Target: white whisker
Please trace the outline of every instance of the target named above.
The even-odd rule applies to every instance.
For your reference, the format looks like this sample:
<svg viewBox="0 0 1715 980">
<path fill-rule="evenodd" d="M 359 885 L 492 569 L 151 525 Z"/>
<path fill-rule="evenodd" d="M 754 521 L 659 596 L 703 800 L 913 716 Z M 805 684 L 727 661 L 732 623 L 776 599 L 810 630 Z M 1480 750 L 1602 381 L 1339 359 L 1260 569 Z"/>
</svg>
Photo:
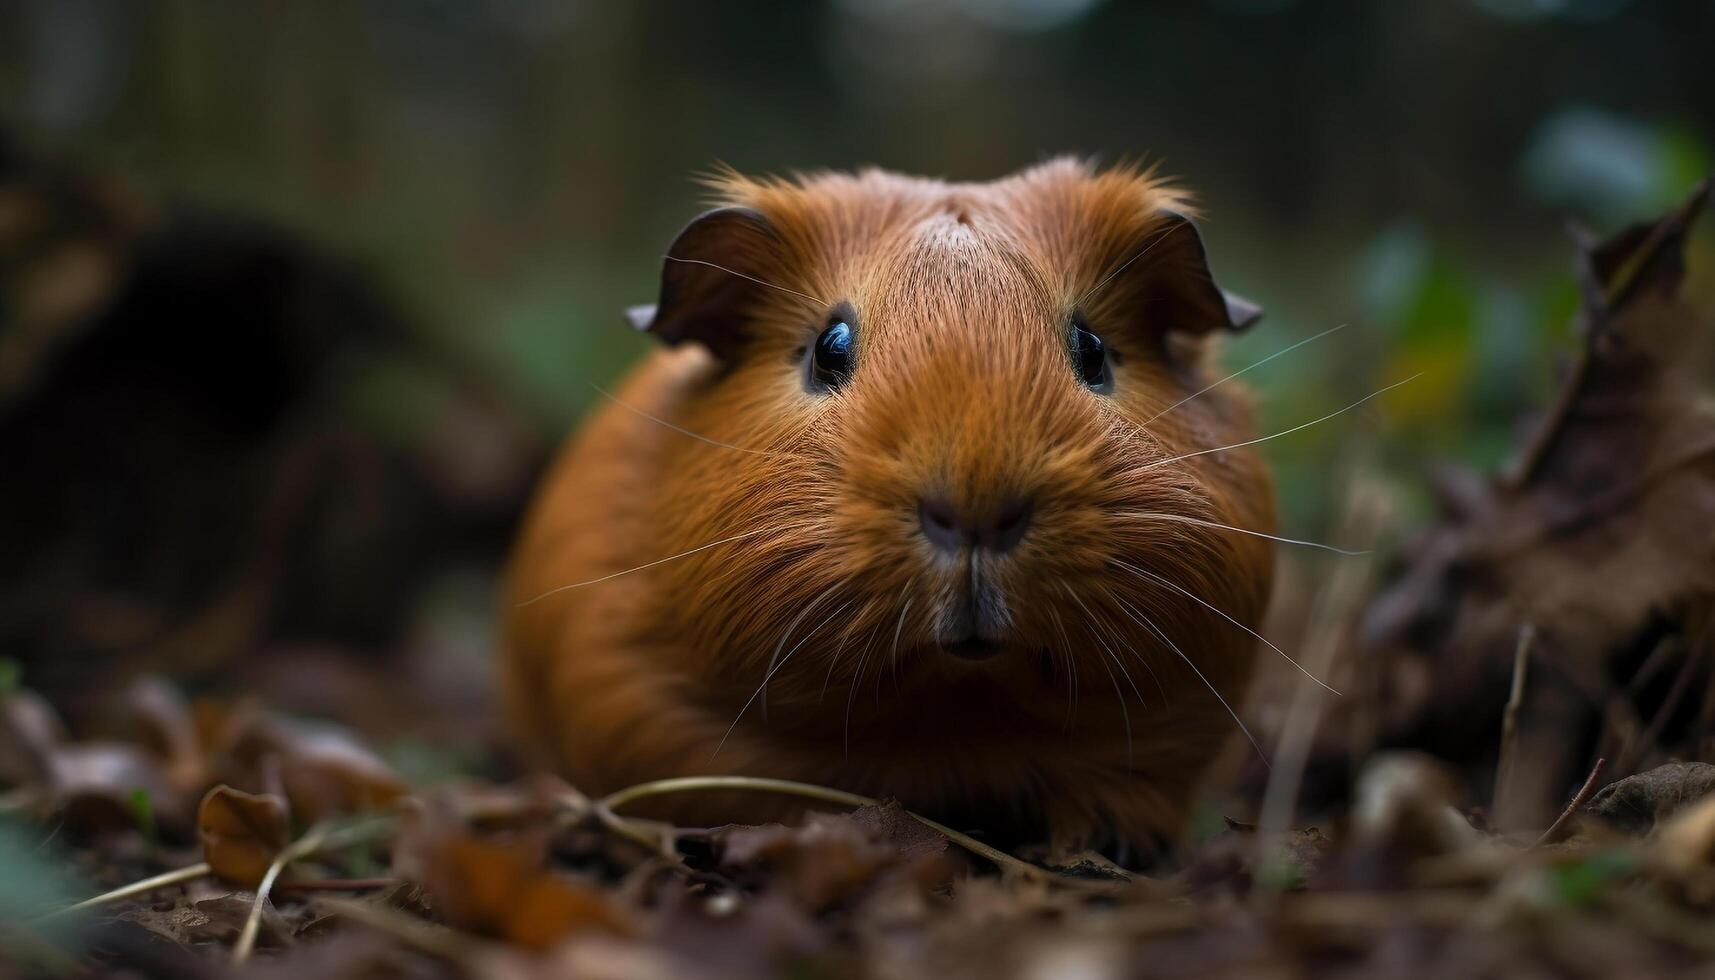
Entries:
<svg viewBox="0 0 1715 980">
<path fill-rule="evenodd" d="M 1062 639 L 1063 647 L 1060 653 L 1060 663 L 1068 662 L 1073 655 L 1071 640 L 1057 609 L 1050 604 L 1048 611 Z M 1068 701 L 1066 718 L 1064 725 L 1069 728 L 1072 720 L 1072 703 L 1070 693 L 1070 688 L 1068 685 Z M 1057 668 L 1058 664 L 1051 660 L 1051 665 Z"/>
<path fill-rule="evenodd" d="M 1147 662 L 1124 642 L 1117 632 L 1105 621 L 1096 616 L 1081 599 L 1080 600 L 1062 580 L 1061 587 L 1084 613 L 1092 626 L 1092 636 L 1096 636 L 1099 642 L 1114 655 L 1115 661 L 1142 706 L 1147 707 L 1147 703 L 1115 650 L 1100 639 L 1094 631 L 1097 627 L 1117 644 L 1126 648 L 1154 676 L 1153 671 Z"/>
<path fill-rule="evenodd" d="M 776 284 L 726 267 L 713 262 L 699 259 L 685 258 L 669 255 L 663 255 L 664 260 L 706 266 L 755 283 L 760 285 L 804 298 L 823 306 L 832 306 L 828 302 L 806 293 Z"/>
<path fill-rule="evenodd" d="M 619 398 L 601 386 L 590 382 L 586 382 L 597 392 L 617 405 L 647 420 L 693 439 L 713 446 L 751 454 L 766 456 L 783 456 L 788 454 L 774 451 L 753 449 L 723 442 L 707 437 L 657 417 Z"/>
<path fill-rule="evenodd" d="M 1193 671 L 1226 710 L 1250 742 L 1266 768 L 1273 768 L 1262 748 L 1238 714 L 1189 657 L 1165 633 L 1138 610 L 1116 597 L 1119 603 L 1138 624 L 1162 641 Z"/>
<path fill-rule="evenodd" d="M 907 613 L 915 597 L 907 595 L 901 609 L 900 617 L 894 634 L 890 658 L 890 669 L 897 689 L 897 676 L 898 650 L 900 637 Z M 909 580 L 902 591 L 902 595 L 908 593 L 914 581 L 914 577 Z"/>
<path fill-rule="evenodd" d="M 851 715 L 857 694 L 870 657 L 870 643 L 866 643 L 863 653 L 859 660 L 858 669 L 852 680 L 848 693 L 844 725 L 844 747 L 845 757 L 849 761 Z M 902 629 L 906 613 L 909 607 L 909 600 L 902 605 L 899 623 L 895 631 L 895 644 Z M 910 582 L 908 582 L 906 590 L 902 590 L 902 595 L 909 590 Z"/>
<path fill-rule="evenodd" d="M 769 669 L 758 687 L 744 704 L 720 740 L 711 756 L 711 761 L 717 756 L 749 708 L 765 691 L 771 678 L 789 662 L 792 656 L 812 636 L 823 626 L 853 601 L 849 599 L 841 607 L 837 608 L 821 621 L 783 657 Z M 831 593 L 836 586 L 830 588 L 824 595 Z M 798 618 L 802 620 L 802 612 Z"/>
<path fill-rule="evenodd" d="M 1194 601 L 1223 618 L 1260 641 L 1284 658 L 1308 678 L 1331 693 L 1341 697 L 1340 692 L 1318 678 L 1275 644 L 1258 632 L 1207 601 L 1168 579 L 1123 561 L 1113 560 L 1116 565 L 1165 586 Z"/>
<path fill-rule="evenodd" d="M 1204 455 L 1251 446 L 1289 435 L 1338 416 L 1357 408 L 1383 394 L 1417 379 L 1423 375 L 1420 373 L 1380 389 L 1345 407 L 1322 417 L 1279 432 L 1234 444 L 1191 452 L 1146 464 L 1142 469 L 1149 469 Z"/>
<path fill-rule="evenodd" d="M 683 552 L 596 578 L 554 588 L 517 604 L 516 609 L 528 606 L 556 594 L 596 584 L 683 558 L 722 545 L 774 530 L 776 528 L 758 528 L 699 546 Z"/>
<path fill-rule="evenodd" d="M 844 585 L 843 581 L 825 590 L 812 601 L 804 606 L 785 628 L 765 670 L 765 678 L 759 688 L 762 697 L 761 706 L 762 716 L 766 724 L 767 718 L 767 682 L 782 659 L 781 654 L 792 633 L 803 620 L 828 596 L 840 585 Z M 815 632 L 814 628 L 805 636 L 805 640 Z M 793 653 L 798 648 L 794 646 Z M 798 645 L 802 646 L 802 639 Z"/>
<path fill-rule="evenodd" d="M 1092 296 L 1123 272 L 1130 266 L 1146 255 L 1170 234 L 1172 226 L 1161 232 L 1141 250 L 1109 273 L 1094 286 L 1079 297 L 1075 303 L 1074 307 L 1080 307 Z"/>
<path fill-rule="evenodd" d="M 1119 663 L 1118 656 L 1109 649 L 1104 656 L 1098 658 L 1108 674 L 1122 713 L 1122 721 L 1126 737 L 1127 755 L 1126 765 L 1128 769 L 1132 768 L 1133 762 L 1133 738 L 1131 724 L 1129 718 L 1129 710 L 1112 668 L 1108 666 L 1108 658 L 1112 658 L 1113 662 L 1123 668 Z"/>
<path fill-rule="evenodd" d="M 1061 588 L 1084 612 L 1090 625 L 1089 633 L 1101 646 L 1107 655 L 1126 677 L 1128 683 L 1142 705 L 1144 700 L 1119 657 L 1100 636 L 1096 629 L 1100 623 L 1076 594 L 1062 581 Z M 1098 657 L 1105 670 L 1109 675 L 1122 713 L 1122 720 L 1126 736 L 1127 756 L 1127 768 L 1131 769 L 1133 762 L 1133 737 L 1129 714 L 1129 710 L 1112 668 L 1108 666 L 1107 659 Z"/>
<path fill-rule="evenodd" d="M 824 701 L 827 690 L 831 682 L 833 672 L 843 658 L 843 654 L 851 638 L 849 630 L 842 632 L 840 642 L 833 653 L 829 658 L 828 667 L 824 677 L 824 681 L 818 695 L 818 706 Z M 867 620 L 870 611 L 876 602 L 872 600 L 866 602 L 862 612 L 855 618 L 860 622 Z"/>
<path fill-rule="evenodd" d="M 1292 538 L 1235 526 L 1195 517 L 1154 512 L 1128 512 L 1120 511 L 1115 516 L 1144 520 L 1157 520 L 1211 527 L 1288 544 L 1314 548 L 1349 557 L 1356 557 L 1371 554 L 1369 550 L 1350 550 L 1319 542 Z"/>
<path fill-rule="evenodd" d="M 1303 339 L 1215 382 L 1161 410 L 1141 424 L 1146 426 L 1213 389 L 1273 360 L 1317 340 L 1343 329 L 1347 324 L 1341 324 L 1310 337 Z"/>
</svg>

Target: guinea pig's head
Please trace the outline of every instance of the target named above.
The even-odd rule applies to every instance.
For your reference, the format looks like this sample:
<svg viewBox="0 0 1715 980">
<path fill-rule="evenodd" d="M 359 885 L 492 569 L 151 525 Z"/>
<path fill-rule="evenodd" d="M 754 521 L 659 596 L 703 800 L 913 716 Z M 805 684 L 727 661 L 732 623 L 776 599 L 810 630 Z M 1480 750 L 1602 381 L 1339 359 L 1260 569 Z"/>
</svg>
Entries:
<svg viewBox="0 0 1715 980">
<path fill-rule="evenodd" d="M 656 433 L 663 466 L 652 477 L 662 554 L 694 553 L 652 571 L 662 620 L 673 625 L 714 681 L 748 692 L 765 682 L 776 705 L 889 674 L 890 684 L 945 685 L 978 678 L 1024 703 L 1031 689 L 1115 680 L 1116 691 L 1197 675 L 1219 685 L 1243 677 L 1270 585 L 1269 544 L 1242 531 L 1272 532 L 1272 491 L 1263 465 L 1245 447 L 1249 413 L 1235 385 L 1209 387 L 1212 338 L 1248 325 L 1259 312 L 1216 288 L 1183 196 L 1147 174 L 1059 160 L 989 184 L 954 184 L 873 171 L 760 181 L 727 174 L 715 182 L 724 205 L 692 221 L 669 249 L 658 305 L 633 311 L 633 320 L 700 366 L 674 375 L 671 426 Z"/>
</svg>

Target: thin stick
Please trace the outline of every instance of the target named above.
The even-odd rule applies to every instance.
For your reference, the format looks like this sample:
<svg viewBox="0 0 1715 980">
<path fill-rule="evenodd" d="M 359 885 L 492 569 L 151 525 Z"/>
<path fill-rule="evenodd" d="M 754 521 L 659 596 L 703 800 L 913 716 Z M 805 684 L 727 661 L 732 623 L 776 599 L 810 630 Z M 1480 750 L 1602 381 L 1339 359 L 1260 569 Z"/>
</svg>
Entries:
<svg viewBox="0 0 1715 980">
<path fill-rule="evenodd" d="M 389 887 L 400 883 L 403 879 L 395 877 L 372 877 L 370 878 L 336 879 L 315 879 L 277 882 L 274 887 L 274 891 L 294 893 L 338 891 L 362 891 Z"/>
<path fill-rule="evenodd" d="M 384 818 L 340 830 L 323 825 L 314 827 L 282 850 L 268 869 L 256 890 L 250 912 L 233 950 L 232 961 L 235 966 L 244 963 L 253 951 L 268 898 L 276 879 L 289 863 L 323 850 L 366 841 L 392 826 L 393 820 Z"/>
<path fill-rule="evenodd" d="M 126 885 L 43 915 L 37 921 L 43 921 L 79 911 L 108 904 L 158 889 L 199 879 L 212 873 L 212 866 L 204 862 L 164 873 Z"/>
<path fill-rule="evenodd" d="M 672 778 L 648 782 L 617 791 L 599 802 L 597 807 L 615 811 L 626 804 L 649 797 L 706 790 L 746 790 L 794 795 L 852 807 L 878 805 L 880 800 L 832 788 L 794 781 L 768 778 L 735 776 L 705 776 Z M 1045 869 L 1007 854 L 962 833 L 907 809 L 909 816 L 967 850 L 988 860 L 1004 869 L 1041 881 L 1069 881 Z"/>
<path fill-rule="evenodd" d="M 264 910 L 268 904 L 268 898 L 274 882 L 287 864 L 320 848 L 326 837 L 326 827 L 314 827 L 302 837 L 282 849 L 257 886 L 249 913 L 232 953 L 233 965 L 240 965 L 246 961 L 254 948 Z"/>
<path fill-rule="evenodd" d="M 1299 682 L 1295 687 L 1277 736 L 1274 757 L 1259 809 L 1256 853 L 1259 864 L 1270 859 L 1296 812 L 1301 786 L 1325 708 L 1319 687 Z M 1313 601 L 1301 648 L 1308 662 L 1301 668 L 1312 677 L 1332 676 L 1356 610 L 1360 607 L 1373 573 L 1374 559 L 1366 557 L 1341 565 Z M 1388 518 L 1387 498 L 1369 481 L 1355 480 L 1350 492 L 1339 536 L 1344 540 L 1369 541 Z M 1278 890 L 1258 889 L 1256 896 L 1264 905 L 1278 899 Z"/>
<path fill-rule="evenodd" d="M 314 903 L 342 918 L 382 933 L 424 953 L 455 963 L 462 963 L 468 960 L 472 953 L 487 946 L 480 940 L 447 927 L 433 924 L 384 906 L 347 899 L 325 898 Z"/>
<path fill-rule="evenodd" d="M 1503 712 L 1501 738 L 1491 805 L 1492 812 L 1499 818 L 1502 802 L 1511 786 L 1511 777 L 1517 754 L 1518 720 L 1527 678 L 1530 654 L 1535 644 L 1536 632 L 1534 625 L 1527 623 L 1520 627 L 1516 643 L 1510 692 Z"/>
<path fill-rule="evenodd" d="M 1676 712 L 1690 688 L 1702 658 L 1705 644 L 1695 643 L 1685 650 L 1682 666 L 1668 692 L 1649 723 L 1633 746 L 1633 751 L 1623 760 L 1628 768 L 1637 761 L 1636 755 L 1658 745 L 1663 730 Z M 1670 637 L 1661 642 L 1684 646 Z"/>
<path fill-rule="evenodd" d="M 656 855 L 671 862 L 676 866 L 683 868 L 683 860 L 676 851 L 671 830 L 662 831 L 659 835 L 652 834 L 635 819 L 623 817 L 614 812 L 604 801 L 598 801 L 591 808 L 594 814 L 604 827 L 640 844 Z"/>
<path fill-rule="evenodd" d="M 1589 798 L 1606 763 L 1606 758 L 1599 758 L 1596 762 L 1584 783 L 1561 814 L 1532 846 L 1538 848 L 1558 840 L 1564 826 L 1569 823 L 1576 812 Z"/>
</svg>

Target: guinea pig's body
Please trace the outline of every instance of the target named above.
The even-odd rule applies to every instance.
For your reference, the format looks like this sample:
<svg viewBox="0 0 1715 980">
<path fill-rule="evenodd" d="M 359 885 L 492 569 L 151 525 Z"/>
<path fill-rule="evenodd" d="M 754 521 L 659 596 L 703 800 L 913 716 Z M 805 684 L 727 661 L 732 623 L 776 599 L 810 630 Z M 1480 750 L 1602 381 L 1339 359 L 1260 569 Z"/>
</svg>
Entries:
<svg viewBox="0 0 1715 980">
<path fill-rule="evenodd" d="M 1180 828 L 1197 778 L 1232 734 L 1271 583 L 1272 490 L 1264 466 L 1242 443 L 1251 437 L 1243 396 L 1211 377 L 1201 336 L 1248 320 L 1214 288 L 1180 198 L 1147 176 L 1056 161 L 991 184 L 950 184 L 871 171 L 771 183 L 724 177 L 718 188 L 730 206 L 694 221 L 668 254 L 660 305 L 638 320 L 671 344 L 644 361 L 566 449 L 541 488 L 509 575 L 503 681 L 510 716 L 525 740 L 589 793 L 674 775 L 735 774 L 795 779 L 888 798 L 952 824 L 1030 840 L 1148 839 Z M 693 795 L 660 798 L 655 814 L 700 824 L 785 817 L 804 804 L 786 797 Z"/>
</svg>

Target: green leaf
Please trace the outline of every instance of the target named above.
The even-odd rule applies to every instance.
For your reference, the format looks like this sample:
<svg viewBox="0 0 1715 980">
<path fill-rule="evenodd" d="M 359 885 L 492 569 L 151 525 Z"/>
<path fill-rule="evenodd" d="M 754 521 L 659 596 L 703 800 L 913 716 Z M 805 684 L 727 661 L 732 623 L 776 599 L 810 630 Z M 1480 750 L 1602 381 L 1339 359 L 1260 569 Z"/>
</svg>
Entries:
<svg viewBox="0 0 1715 980">
<path fill-rule="evenodd" d="M 1629 878 L 1637 872 L 1639 865 L 1636 856 L 1624 849 L 1597 853 L 1578 861 L 1552 867 L 1550 873 L 1554 894 L 1559 901 L 1568 906 L 1584 906 L 1593 903 L 1611 886 Z"/>
<path fill-rule="evenodd" d="M 157 822 L 155 818 L 151 799 L 147 790 L 140 787 L 132 790 L 127 797 L 127 806 L 138 828 L 145 838 L 152 843 L 158 843 L 159 839 Z"/>
</svg>

